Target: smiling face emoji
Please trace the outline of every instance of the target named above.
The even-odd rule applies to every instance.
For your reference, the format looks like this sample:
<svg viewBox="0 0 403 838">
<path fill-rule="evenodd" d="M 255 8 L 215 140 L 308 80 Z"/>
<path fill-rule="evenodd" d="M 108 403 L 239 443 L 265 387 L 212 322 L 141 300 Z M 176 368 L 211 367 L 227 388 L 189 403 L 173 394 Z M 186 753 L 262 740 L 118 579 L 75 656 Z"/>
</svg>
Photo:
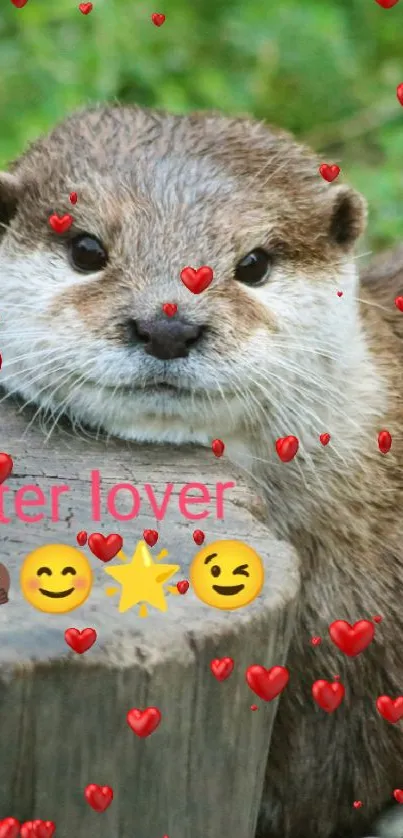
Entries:
<svg viewBox="0 0 403 838">
<path fill-rule="evenodd" d="M 51 613 L 66 613 L 75 609 L 84 603 L 90 593 L 93 579 L 91 567 L 86 557 L 75 548 L 70 546 L 59 544 L 41 546 L 26 557 L 21 569 L 20 580 L 23 595 L 32 606 L 41 611 Z"/>
<path fill-rule="evenodd" d="M 233 540 L 223 540 L 211 543 L 198 552 L 192 562 L 190 569 L 190 577 L 193 589 L 197 597 L 208 605 L 224 610 L 233 610 L 246 606 L 260 593 L 264 580 L 264 570 L 262 561 L 256 552 L 250 547 L 239 541 Z"/>
</svg>

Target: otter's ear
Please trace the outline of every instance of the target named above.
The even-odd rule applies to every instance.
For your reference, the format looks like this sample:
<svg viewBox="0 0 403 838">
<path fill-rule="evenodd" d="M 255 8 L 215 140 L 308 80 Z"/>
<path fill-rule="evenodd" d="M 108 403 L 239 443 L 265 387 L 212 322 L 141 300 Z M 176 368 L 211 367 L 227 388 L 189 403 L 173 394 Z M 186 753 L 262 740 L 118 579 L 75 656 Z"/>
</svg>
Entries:
<svg viewBox="0 0 403 838">
<path fill-rule="evenodd" d="M 363 197 L 356 191 L 346 186 L 341 186 L 330 190 L 332 201 L 329 233 L 332 241 L 344 249 L 348 250 L 355 242 L 365 229 L 367 214 L 367 206 Z"/>
<path fill-rule="evenodd" d="M 4 172 L 0 172 L 0 234 L 4 230 L 4 226 L 9 224 L 16 212 L 21 191 L 20 183 L 17 177 L 10 173 Z"/>
</svg>

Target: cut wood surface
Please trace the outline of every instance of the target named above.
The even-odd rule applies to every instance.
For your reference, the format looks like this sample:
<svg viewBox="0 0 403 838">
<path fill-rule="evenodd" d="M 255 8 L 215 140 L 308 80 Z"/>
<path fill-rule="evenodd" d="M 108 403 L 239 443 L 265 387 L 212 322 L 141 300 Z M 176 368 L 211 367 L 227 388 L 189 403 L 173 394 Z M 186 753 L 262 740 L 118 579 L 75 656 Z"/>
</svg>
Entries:
<svg viewBox="0 0 403 838">
<path fill-rule="evenodd" d="M 1 404 L 1 450 L 14 458 L 14 473 L 4 483 L 2 517 L 11 521 L 0 524 L 1 558 L 12 576 L 8 603 L 0 607 L 0 818 L 53 820 L 57 827 L 56 838 L 216 838 L 253 838 L 277 701 L 262 702 L 245 682 L 245 669 L 253 663 L 269 667 L 286 662 L 299 585 L 297 556 L 288 544 L 275 539 L 263 522 L 259 500 L 225 457 L 217 460 L 209 449 L 136 446 L 125 442 L 79 438 L 66 426 L 56 429 L 47 442 L 33 411 L 19 413 L 14 403 Z M 79 609 L 60 616 L 42 613 L 28 604 L 20 591 L 19 572 L 26 553 L 44 544 L 61 543 L 76 546 L 77 531 L 122 534 L 125 553 L 130 559 L 145 527 L 159 530 L 159 541 L 152 551 L 154 561 L 162 548 L 170 553 L 163 561 L 181 566 L 172 583 L 188 578 L 190 561 L 198 550 L 191 535 L 194 529 L 203 529 L 207 542 L 228 538 L 240 539 L 256 549 L 265 564 L 265 582 L 261 595 L 247 607 L 232 612 L 213 609 L 198 600 L 190 587 L 185 596 L 167 595 L 168 609 L 164 614 L 150 607 L 148 617 L 140 617 L 138 606 L 122 614 L 118 609 L 119 594 L 107 597 L 105 589 L 112 584 L 104 569 L 120 562 L 117 558 L 105 565 L 83 546 L 95 574 L 91 597 Z M 138 516 L 127 523 L 116 520 L 106 510 L 106 494 L 116 483 L 133 483 L 142 498 Z M 163 716 L 159 727 L 149 738 L 139 739 L 125 722 L 128 709 L 157 706 Z M 211 512 L 204 520 L 186 520 L 177 505 L 184 484 L 204 482 L 212 501 L 188 506 L 189 513 Z M 20 507 L 29 517 L 44 512 L 44 519 L 35 523 L 22 522 L 15 512 L 16 493 L 30 484 L 41 488 L 46 502 L 43 507 Z M 97 629 L 97 643 L 83 655 L 75 654 L 65 643 L 64 632 L 69 627 Z M 84 800 L 84 787 L 91 783 L 112 786 L 115 800 L 103 814 L 93 811 Z M 228 655 L 234 659 L 236 667 L 228 680 L 219 683 L 210 672 L 210 660 Z M 156 521 L 143 485 L 150 484 L 160 507 L 169 483 L 174 484 L 164 520 Z M 90 475 L 95 471 L 101 472 L 101 521 L 92 521 Z M 68 485 L 69 489 L 59 496 L 59 520 L 51 520 L 50 487 Z M 233 481 L 236 485 L 223 491 L 224 519 L 216 517 L 217 484 Z M 122 515 L 133 506 L 128 493 L 120 492 L 115 505 Z"/>
</svg>

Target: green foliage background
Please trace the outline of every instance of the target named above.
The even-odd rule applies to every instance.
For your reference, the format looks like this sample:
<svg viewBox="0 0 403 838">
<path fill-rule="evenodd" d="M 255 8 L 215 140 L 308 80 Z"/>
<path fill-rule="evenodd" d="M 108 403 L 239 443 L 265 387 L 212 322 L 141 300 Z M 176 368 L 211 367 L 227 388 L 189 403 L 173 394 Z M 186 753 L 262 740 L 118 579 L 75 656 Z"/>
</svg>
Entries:
<svg viewBox="0 0 403 838">
<path fill-rule="evenodd" d="M 403 146 L 403 109 L 396 97 L 396 86 L 403 81 L 402 39 L 403 21 L 403 0 L 390 10 L 383 9 L 373 0 L 154 0 L 127 0 L 94 0 L 94 9 L 87 17 L 78 12 L 78 0 L 31 0 L 20 10 L 8 0 L 0 0 L 0 167 L 19 154 L 25 145 L 74 108 L 96 100 L 115 100 L 160 106 L 180 112 L 198 108 L 217 108 L 230 113 L 248 113 L 286 127 L 318 149 L 324 162 L 340 164 L 343 177 L 366 194 L 371 208 L 367 246 L 374 251 L 402 238 L 400 212 L 403 196 L 402 160 Z M 151 24 L 151 12 L 165 12 L 167 21 L 159 28 Z"/>
</svg>

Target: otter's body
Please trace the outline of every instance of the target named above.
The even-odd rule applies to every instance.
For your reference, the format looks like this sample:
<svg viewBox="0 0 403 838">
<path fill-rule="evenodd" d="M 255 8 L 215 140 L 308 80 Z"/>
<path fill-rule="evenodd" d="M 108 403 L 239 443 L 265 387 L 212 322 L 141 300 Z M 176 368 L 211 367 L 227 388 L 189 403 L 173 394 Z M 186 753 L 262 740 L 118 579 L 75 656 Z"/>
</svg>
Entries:
<svg viewBox="0 0 403 838">
<path fill-rule="evenodd" d="M 258 838 L 356 838 L 367 833 L 403 782 L 403 722 L 391 725 L 378 714 L 374 702 L 382 693 L 395 698 L 403 692 L 402 612 L 403 574 L 402 325 L 393 299 L 403 288 L 367 291 L 360 289 L 352 251 L 365 223 L 365 203 L 353 190 L 321 180 L 316 158 L 287 135 L 248 120 L 201 114 L 179 117 L 140 109 L 111 107 L 79 112 L 37 143 L 0 178 L 0 290 L 2 302 L 2 382 L 8 391 L 40 405 L 53 422 L 65 412 L 77 426 L 83 423 L 132 440 L 210 443 L 214 437 L 224 439 L 227 454 L 254 476 L 266 498 L 271 529 L 297 546 L 301 559 L 302 589 L 297 628 L 289 657 L 290 683 L 280 700 L 272 741 L 266 787 L 258 829 Z M 356 658 L 347 658 L 330 640 L 327 626 L 337 618 L 353 622 L 381 615 L 372 644 Z M 339 674 L 347 696 L 335 713 L 324 713 L 311 698 L 313 680 L 333 680 Z M 215 279 L 202 294 L 192 294 L 179 279 L 183 267 L 211 266 Z M 299 454 L 289 463 L 281 463 L 275 448 L 276 439 L 292 434 L 299 438 Z M 53 214 L 72 214 L 72 226 L 63 234 L 54 233 L 47 220 Z M 393 436 L 392 450 L 385 456 L 378 450 L 377 435 L 385 427 Z M 178 305 L 170 323 L 162 308 L 166 302 Z M 326 448 L 318 441 L 321 433 L 331 434 Z M 312 634 L 322 636 L 321 646 L 310 645 Z M 77 205 L 68 202 L 71 191 L 77 191 Z"/>
</svg>

